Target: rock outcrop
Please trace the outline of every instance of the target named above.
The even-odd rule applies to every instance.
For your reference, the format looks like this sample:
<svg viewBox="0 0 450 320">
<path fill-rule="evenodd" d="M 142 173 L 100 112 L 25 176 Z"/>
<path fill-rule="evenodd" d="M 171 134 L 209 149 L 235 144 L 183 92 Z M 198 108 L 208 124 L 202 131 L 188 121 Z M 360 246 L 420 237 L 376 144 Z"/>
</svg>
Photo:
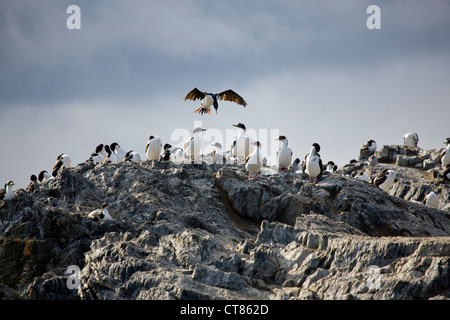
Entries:
<svg viewBox="0 0 450 320">
<path fill-rule="evenodd" d="M 439 180 L 439 165 L 431 152 L 420 154 L 404 153 L 405 157 L 418 157 L 436 164 L 418 166 L 416 160 L 397 163 L 403 149 L 392 146 L 396 150 L 396 161 L 382 159 L 372 175 L 386 167 L 394 167 L 399 177 L 388 193 L 367 182 L 352 177 L 359 171 L 371 172 L 364 161 L 345 166 L 337 172 L 324 174 L 317 184 L 310 183 L 306 174 L 278 172 L 271 168 L 264 168 L 259 180 L 249 181 L 243 165 L 190 164 L 150 161 L 138 163 L 98 164 L 84 163 L 72 168 L 64 169 L 57 178 L 16 191 L 16 198 L 0 205 L 0 299 L 450 299 L 450 214 L 444 207 L 450 200 L 450 185 Z M 102 203 L 107 203 L 113 222 L 98 222 L 88 218 L 88 213 L 101 207 Z M 430 189 L 440 194 L 441 209 L 431 208 L 420 203 Z M 81 272 L 69 273 L 71 266 Z"/>
</svg>

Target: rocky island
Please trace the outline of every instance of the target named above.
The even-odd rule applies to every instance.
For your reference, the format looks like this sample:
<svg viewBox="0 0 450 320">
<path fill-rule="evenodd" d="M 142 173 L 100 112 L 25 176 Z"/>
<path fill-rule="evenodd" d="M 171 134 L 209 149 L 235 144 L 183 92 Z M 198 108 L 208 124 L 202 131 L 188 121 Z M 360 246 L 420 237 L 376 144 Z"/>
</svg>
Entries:
<svg viewBox="0 0 450 320">
<path fill-rule="evenodd" d="M 243 165 L 196 164 L 150 161 L 103 164 L 85 163 L 62 170 L 56 178 L 40 184 L 32 182 L 26 190 L 18 189 L 14 199 L 3 202 L 0 207 L 0 299 L 13 300 L 160 299 L 346 299 L 370 300 L 450 299 L 450 212 L 447 205 L 450 201 L 450 183 L 442 181 L 438 158 L 439 150 L 426 151 L 402 146 L 384 146 L 376 153 L 380 161 L 372 173 L 366 162 L 354 161 L 335 172 L 325 172 L 316 183 L 311 183 L 306 174 L 299 172 L 279 172 L 273 168 L 263 168 L 259 180 L 249 181 Z M 397 172 L 397 180 L 387 192 L 356 176 L 361 172 L 374 175 L 389 167 Z M 91 220 L 87 214 L 102 207 L 106 202 L 113 221 L 107 222 Z M 439 208 L 433 208 L 421 203 L 431 190 L 439 195 Z"/>
</svg>

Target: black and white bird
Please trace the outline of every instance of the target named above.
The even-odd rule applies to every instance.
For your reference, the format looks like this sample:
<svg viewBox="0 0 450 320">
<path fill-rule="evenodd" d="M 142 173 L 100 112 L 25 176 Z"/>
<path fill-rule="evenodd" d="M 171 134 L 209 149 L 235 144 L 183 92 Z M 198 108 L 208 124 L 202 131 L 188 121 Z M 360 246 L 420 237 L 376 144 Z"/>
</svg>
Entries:
<svg viewBox="0 0 450 320">
<path fill-rule="evenodd" d="M 114 221 L 113 220 L 113 219 L 109 213 L 107 207 L 107 203 L 103 203 L 101 209 L 97 209 L 89 213 L 88 216 L 91 219 L 95 221 L 108 222 Z"/>
<path fill-rule="evenodd" d="M 198 127 L 193 130 L 193 136 L 184 142 L 184 148 L 185 152 L 184 156 L 189 159 L 190 159 L 191 163 L 192 163 L 197 160 L 201 153 L 202 145 L 202 135 L 201 133 L 207 130 L 200 127 Z"/>
<path fill-rule="evenodd" d="M 14 199 L 15 195 L 13 191 L 14 182 L 11 180 L 9 180 L 5 185 L 5 189 L 0 189 L 0 200 L 4 200 L 3 201 Z"/>
<path fill-rule="evenodd" d="M 123 162 L 131 161 L 136 163 L 141 162 L 141 158 L 140 154 L 134 151 L 135 150 L 129 150 L 125 155 L 123 159 Z"/>
<path fill-rule="evenodd" d="M 238 129 L 239 133 L 233 140 L 232 144 L 230 146 L 231 156 L 235 158 L 235 163 L 239 159 L 243 163 L 247 157 L 250 153 L 254 151 L 254 144 L 250 144 L 250 138 L 246 134 L 246 129 L 245 124 L 239 123 L 236 125 L 232 125 Z"/>
<path fill-rule="evenodd" d="M 375 141 L 374 140 L 370 140 L 360 148 L 360 155 L 359 160 L 365 161 L 368 160 L 369 157 L 374 154 L 377 148 L 377 145 Z"/>
<path fill-rule="evenodd" d="M 332 161 L 328 161 L 328 163 L 323 167 L 323 171 L 331 172 L 331 173 L 335 172 L 338 168 L 338 166 Z"/>
<path fill-rule="evenodd" d="M 151 135 L 145 147 L 145 151 L 146 157 L 149 160 L 158 160 L 161 152 L 162 144 L 160 137 Z"/>
<path fill-rule="evenodd" d="M 171 145 L 167 143 L 163 146 L 163 153 L 160 155 L 159 160 L 162 161 L 170 161 L 172 160 L 171 153 L 172 145 Z"/>
<path fill-rule="evenodd" d="M 361 172 L 355 176 L 357 177 L 355 178 L 368 182 L 370 182 L 370 178 L 369 177 L 366 173 L 362 171 L 363 172 Z"/>
<path fill-rule="evenodd" d="M 107 153 L 105 149 L 105 145 L 103 144 L 99 144 L 95 149 L 94 153 L 102 155 L 105 159 L 107 155 Z"/>
<path fill-rule="evenodd" d="M 438 208 L 439 206 L 439 196 L 433 191 L 431 191 L 431 192 L 427 194 L 423 201 L 423 204 L 429 207 L 434 208 Z"/>
<path fill-rule="evenodd" d="M 291 149 L 288 146 L 288 139 L 284 136 L 279 136 L 276 140 L 282 142 L 282 147 L 277 151 L 276 156 L 278 164 L 278 170 L 281 171 L 288 172 L 288 169 L 291 164 L 292 160 L 293 153 Z"/>
<path fill-rule="evenodd" d="M 43 183 L 47 181 L 48 180 L 53 179 L 55 178 L 46 171 L 47 170 L 43 170 L 38 174 L 38 178 L 39 182 Z"/>
<path fill-rule="evenodd" d="M 300 164 L 301 160 L 298 158 L 296 158 L 293 162 L 289 169 L 290 171 L 295 172 L 301 169 L 301 165 Z"/>
<path fill-rule="evenodd" d="M 95 151 L 91 154 L 89 160 L 88 158 L 87 162 L 99 163 L 102 163 L 107 156 L 108 155 L 106 151 L 105 152 L 105 148 L 104 144 L 99 144 L 95 149 Z"/>
<path fill-rule="evenodd" d="M 53 167 L 52 172 L 52 176 L 55 177 L 57 176 L 58 172 L 59 172 L 64 168 L 69 168 L 71 165 L 71 159 L 67 154 L 61 153 L 63 154 L 58 155 L 57 159 Z"/>
<path fill-rule="evenodd" d="M 396 174 L 394 170 L 385 168 L 379 175 L 378 175 L 373 179 L 372 183 L 374 184 L 386 192 L 388 192 L 389 189 L 394 182 L 396 178 Z"/>
<path fill-rule="evenodd" d="M 444 149 L 440 154 L 440 158 L 441 162 L 443 168 L 446 168 L 450 163 L 450 138 L 447 138 L 445 142 L 446 146 Z"/>
<path fill-rule="evenodd" d="M 211 152 L 211 158 L 214 164 L 226 164 L 227 158 L 226 152 L 225 154 L 222 149 L 222 145 L 218 142 L 216 142 L 210 145 L 216 149 Z"/>
<path fill-rule="evenodd" d="M 210 108 L 212 105 L 215 109 L 217 115 L 218 104 L 218 100 L 222 100 L 227 101 L 234 102 L 245 107 L 247 104 L 243 98 L 231 89 L 217 93 L 213 93 L 203 92 L 195 88 L 189 92 L 186 96 L 184 101 L 188 100 L 192 100 L 194 101 L 200 99 L 201 101 L 201 107 L 197 109 L 193 112 L 195 113 L 199 112 L 201 115 L 205 113 L 211 114 Z"/>
<path fill-rule="evenodd" d="M 103 163 L 116 163 L 116 156 L 111 150 L 109 145 L 105 145 L 105 150 L 107 154 L 106 158 L 103 161 Z"/>
<path fill-rule="evenodd" d="M 317 178 L 322 174 L 323 170 L 323 166 L 322 161 L 319 154 L 320 149 L 320 145 L 318 143 L 314 143 L 311 148 L 310 152 L 306 157 L 305 165 L 304 166 L 303 171 L 308 174 L 310 178 L 310 182 L 316 183 L 317 182 Z"/>
<path fill-rule="evenodd" d="M 122 162 L 126 154 L 125 150 L 123 150 L 117 142 L 113 142 L 110 146 L 111 151 L 115 154 L 115 158 L 116 162 Z"/>
<path fill-rule="evenodd" d="M 410 147 L 417 147 L 419 139 L 418 134 L 414 132 L 410 132 L 412 133 L 406 133 L 403 138 L 404 142 L 404 145 Z"/>
<path fill-rule="evenodd" d="M 258 174 L 261 169 L 263 165 L 262 160 L 262 156 L 260 151 L 261 145 L 260 141 L 255 141 L 250 143 L 256 147 L 254 151 L 250 154 L 247 157 L 245 161 L 245 166 L 246 170 L 249 174 L 249 180 L 259 179 L 258 178 Z"/>
</svg>

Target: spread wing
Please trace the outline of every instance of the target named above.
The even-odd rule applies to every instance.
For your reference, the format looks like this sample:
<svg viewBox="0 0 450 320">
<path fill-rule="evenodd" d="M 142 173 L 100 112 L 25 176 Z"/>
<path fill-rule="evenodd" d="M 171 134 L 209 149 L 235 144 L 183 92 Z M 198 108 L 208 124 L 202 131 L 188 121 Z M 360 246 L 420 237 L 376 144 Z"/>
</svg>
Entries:
<svg viewBox="0 0 450 320">
<path fill-rule="evenodd" d="M 247 104 L 243 98 L 235 92 L 232 90 L 230 89 L 219 93 L 218 95 L 218 99 L 221 100 L 227 101 L 234 102 L 245 107 Z"/>
<path fill-rule="evenodd" d="M 206 93 L 204 92 L 202 92 L 196 88 L 195 88 L 189 92 L 186 96 L 184 100 L 184 101 L 189 100 L 194 100 L 194 101 L 198 99 L 203 99 L 205 97 Z"/>
</svg>

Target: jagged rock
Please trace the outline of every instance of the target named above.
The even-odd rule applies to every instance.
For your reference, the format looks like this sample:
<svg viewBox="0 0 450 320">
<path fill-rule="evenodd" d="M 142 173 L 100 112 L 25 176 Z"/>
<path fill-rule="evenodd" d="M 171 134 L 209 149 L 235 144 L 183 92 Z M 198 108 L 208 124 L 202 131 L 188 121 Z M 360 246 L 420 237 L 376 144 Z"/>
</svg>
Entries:
<svg viewBox="0 0 450 320">
<path fill-rule="evenodd" d="M 302 174 L 278 172 L 267 167 L 258 180 L 250 181 L 244 167 L 239 165 L 186 164 L 152 161 L 137 163 L 99 164 L 85 163 L 63 170 L 56 178 L 27 190 L 17 190 L 15 199 L 0 204 L 0 299 L 445 299 L 449 298 L 449 264 L 450 214 L 443 210 L 429 208 L 412 200 L 420 201 L 431 188 L 440 195 L 442 205 L 450 202 L 449 185 L 436 180 L 436 166 L 429 170 L 394 165 L 397 160 L 379 164 L 373 175 L 387 166 L 395 166 L 399 179 L 387 193 L 371 184 L 351 177 L 354 172 L 369 169 L 365 163 L 359 162 L 344 167 L 337 173 L 324 174 L 317 184 L 310 183 L 308 177 Z M 106 202 L 113 222 L 92 221 L 86 215 Z M 67 269 L 74 265 L 80 270 L 78 287 L 69 289 Z M 415 157 L 421 154 L 401 153 L 402 148 L 392 147 L 401 157 Z"/>
</svg>

